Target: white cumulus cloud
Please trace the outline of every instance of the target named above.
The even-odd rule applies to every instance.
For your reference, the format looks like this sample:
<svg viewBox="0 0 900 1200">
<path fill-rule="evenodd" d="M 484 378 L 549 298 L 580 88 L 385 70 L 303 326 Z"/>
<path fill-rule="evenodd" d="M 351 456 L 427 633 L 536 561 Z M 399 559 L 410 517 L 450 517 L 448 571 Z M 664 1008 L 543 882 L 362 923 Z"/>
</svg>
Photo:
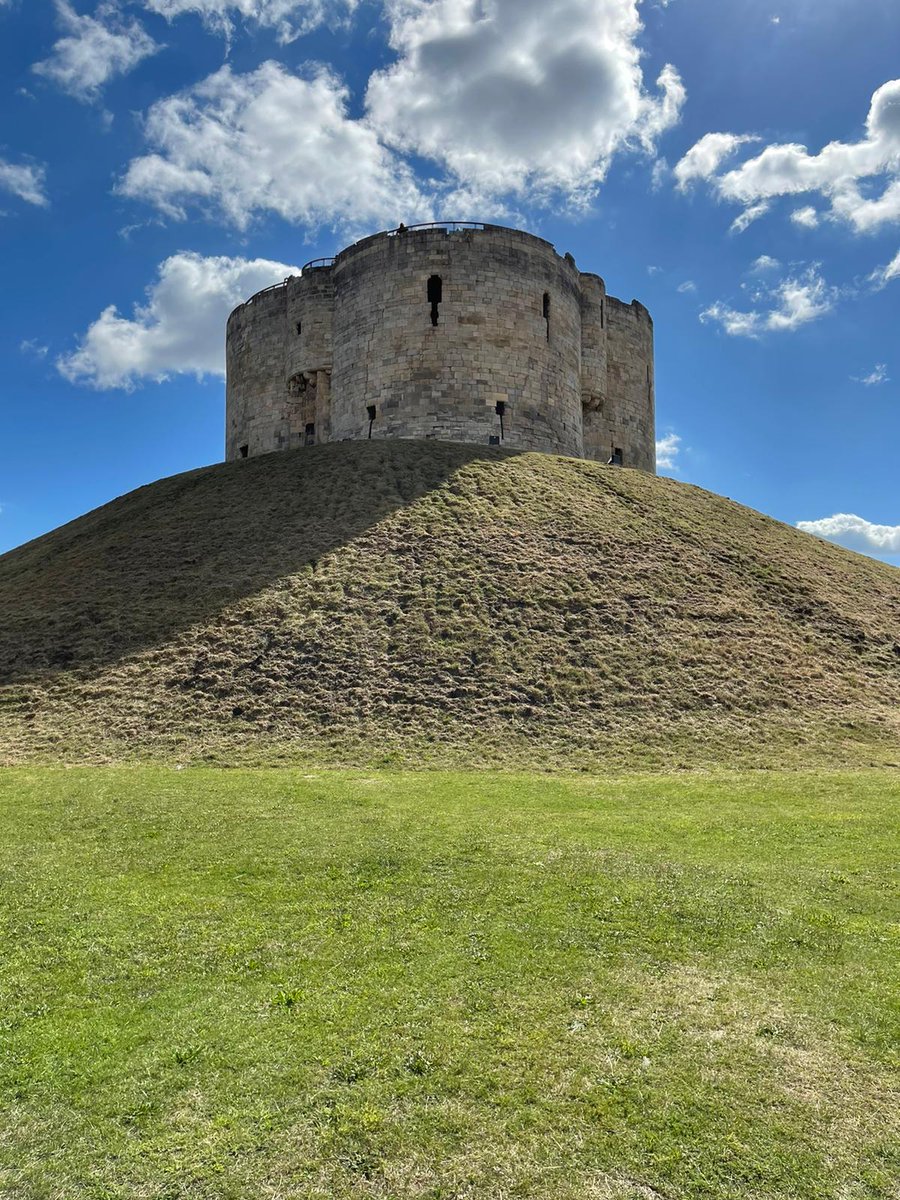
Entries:
<svg viewBox="0 0 900 1200">
<path fill-rule="evenodd" d="M 794 143 L 772 144 L 731 170 L 720 171 L 724 158 L 748 138 L 730 134 L 708 134 L 695 145 L 675 168 L 676 179 L 707 179 L 721 199 L 742 205 L 746 211 L 783 197 L 813 193 L 821 196 L 829 206 L 828 214 L 832 219 L 848 223 L 858 232 L 871 232 L 889 223 L 900 222 L 900 79 L 886 82 L 873 95 L 866 123 L 865 136 L 854 142 L 830 142 L 817 153 L 811 153 L 806 146 Z M 802 225 L 814 225 L 818 218 L 814 209 L 807 207 L 796 210 L 791 219 Z"/>
<path fill-rule="evenodd" d="M 348 116 L 348 89 L 323 66 L 303 78 L 270 61 L 244 76 L 225 66 L 192 89 L 153 104 L 146 119 L 146 137 L 155 151 L 132 161 L 118 187 L 119 193 L 150 202 L 172 217 L 184 218 L 186 205 L 193 203 L 216 208 L 239 228 L 246 228 L 254 214 L 269 211 L 290 220 L 315 225 L 395 225 L 401 220 L 429 219 L 431 214 L 409 168 L 382 146 L 369 126 Z"/>
<path fill-rule="evenodd" d="M 94 15 L 79 15 L 68 0 L 55 0 L 58 19 L 66 34 L 55 43 L 50 58 L 33 66 L 34 72 L 51 80 L 64 90 L 82 100 L 96 100 L 102 87 L 113 77 L 127 73 L 144 59 L 154 54 L 161 48 L 134 18 L 124 16 L 115 0 L 108 0 L 99 4 Z"/>
<path fill-rule="evenodd" d="M 764 332 L 790 332 L 826 314 L 832 309 L 837 298 L 837 291 L 823 279 L 817 266 L 813 265 L 801 273 L 785 277 L 773 284 L 760 287 L 753 296 L 756 307 L 750 310 L 737 310 L 722 302 L 717 302 L 701 313 L 701 322 L 717 322 L 730 336 L 760 337 Z"/>
<path fill-rule="evenodd" d="M 714 176 L 721 164 L 735 153 L 743 145 L 761 140 L 753 135 L 736 135 L 728 133 L 708 133 L 701 138 L 683 157 L 676 165 L 673 172 L 679 190 L 684 191 L 694 182 L 708 180 Z"/>
<path fill-rule="evenodd" d="M 651 92 L 645 87 L 638 38 L 642 29 L 636 0 L 424 0 L 386 0 L 391 42 L 398 61 L 370 78 L 366 101 L 369 120 L 387 145 L 440 163 L 463 185 L 491 195 L 562 193 L 575 202 L 588 200 L 606 174 L 613 157 L 628 146 L 652 151 L 658 137 L 678 121 L 686 93 L 676 68 L 666 65 Z"/>
<path fill-rule="evenodd" d="M 280 42 L 287 44 L 328 19 L 347 15 L 356 7 L 357 0 L 143 0 L 147 9 L 170 20 L 190 13 L 199 15 L 208 27 L 229 36 L 232 32 L 235 18 L 274 29 Z"/>
<path fill-rule="evenodd" d="M 104 310 L 88 329 L 75 350 L 57 360 L 57 368 L 68 380 L 100 389 L 119 388 L 131 389 L 142 380 L 161 380 L 175 374 L 224 375 L 224 333 L 227 316 L 234 307 L 254 293 L 293 274 L 299 274 L 299 268 L 267 260 L 201 256 L 190 252 L 175 254 L 161 264 L 156 281 L 148 288 L 146 304 L 136 306 L 131 318 L 120 315 L 114 305 Z"/>
<path fill-rule="evenodd" d="M 790 218 L 793 223 L 802 228 L 813 229 L 819 225 L 820 221 L 818 211 L 812 206 L 804 206 L 792 212 Z"/>
<path fill-rule="evenodd" d="M 900 554 L 900 526 L 891 526 L 872 523 L 856 515 L 843 513 L 817 520 L 797 522 L 797 528 L 825 539 L 837 542 L 849 548 L 870 554 Z"/>
<path fill-rule="evenodd" d="M 49 203 L 45 188 L 46 171 L 44 167 L 34 164 L 16 164 L 0 157 L 0 191 L 6 191 L 31 204 L 45 208 Z"/>
<path fill-rule="evenodd" d="M 769 255 L 763 254 L 755 260 L 750 269 L 750 273 L 756 275 L 763 275 L 779 269 L 781 265 L 780 261 Z"/>
<path fill-rule="evenodd" d="M 669 432 L 656 442 L 656 451 L 657 469 L 677 471 L 677 459 L 679 455 L 682 441 L 681 437 L 673 432 Z"/>
</svg>

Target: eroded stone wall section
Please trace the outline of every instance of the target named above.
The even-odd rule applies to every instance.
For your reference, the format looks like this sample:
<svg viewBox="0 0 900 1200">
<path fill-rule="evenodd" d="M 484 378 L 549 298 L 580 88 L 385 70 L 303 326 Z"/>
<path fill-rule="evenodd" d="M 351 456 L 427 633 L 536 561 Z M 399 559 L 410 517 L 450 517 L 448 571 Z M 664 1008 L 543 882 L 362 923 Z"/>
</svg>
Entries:
<svg viewBox="0 0 900 1200">
<path fill-rule="evenodd" d="M 237 309 L 228 323 L 227 450 L 228 459 L 320 442 L 395 437 L 471 442 L 586 457 L 654 470 L 653 324 L 642 304 L 627 305 L 608 296 L 601 277 L 579 272 L 571 256 L 560 257 L 550 243 L 524 232 L 496 227 L 452 228 L 441 226 L 374 235 L 346 249 L 331 263 L 316 265 Z"/>
</svg>

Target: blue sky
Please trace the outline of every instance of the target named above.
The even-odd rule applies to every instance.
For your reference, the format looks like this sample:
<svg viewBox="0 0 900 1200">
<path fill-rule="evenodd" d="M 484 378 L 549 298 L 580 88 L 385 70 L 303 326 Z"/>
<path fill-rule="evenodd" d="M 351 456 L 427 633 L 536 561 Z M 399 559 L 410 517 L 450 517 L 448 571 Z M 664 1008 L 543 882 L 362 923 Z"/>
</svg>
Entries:
<svg viewBox="0 0 900 1200">
<path fill-rule="evenodd" d="M 0 0 L 1 403 L 6 447 L 0 470 L 0 550 L 11 548 L 138 485 L 223 458 L 223 321 L 234 303 L 306 262 L 377 229 L 428 219 L 490 220 L 530 228 L 604 277 L 613 294 L 646 302 L 656 321 L 658 431 L 667 472 L 900 565 L 900 348 L 900 4 L 885 0 L 400 0 Z"/>
</svg>

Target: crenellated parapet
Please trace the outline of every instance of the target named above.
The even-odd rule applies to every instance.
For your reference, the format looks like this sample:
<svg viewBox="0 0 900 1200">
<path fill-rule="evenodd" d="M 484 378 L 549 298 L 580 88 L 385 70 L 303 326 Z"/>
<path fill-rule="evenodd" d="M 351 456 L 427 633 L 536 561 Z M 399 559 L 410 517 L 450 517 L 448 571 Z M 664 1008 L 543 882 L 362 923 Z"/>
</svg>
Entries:
<svg viewBox="0 0 900 1200">
<path fill-rule="evenodd" d="M 322 442 L 368 438 L 433 439 L 490 444 L 590 458 L 655 470 L 652 320 L 642 304 L 627 305 L 608 295 L 601 277 L 580 272 L 570 255 L 559 256 L 551 244 L 525 232 L 494 226 L 447 224 L 396 230 L 369 237 L 242 304 L 229 318 L 227 334 L 227 458 L 232 459 Z"/>
</svg>

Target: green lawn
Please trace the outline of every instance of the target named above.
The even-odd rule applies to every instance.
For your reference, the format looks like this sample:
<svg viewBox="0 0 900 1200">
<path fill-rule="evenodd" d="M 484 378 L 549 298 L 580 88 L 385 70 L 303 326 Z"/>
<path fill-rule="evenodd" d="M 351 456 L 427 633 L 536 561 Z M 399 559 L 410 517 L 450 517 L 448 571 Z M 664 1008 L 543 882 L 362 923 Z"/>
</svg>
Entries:
<svg viewBox="0 0 900 1200">
<path fill-rule="evenodd" d="M 899 1195 L 897 1060 L 897 772 L 610 778 L 474 774 L 18 769 L 0 772 L 0 1195 L 18 1200 L 356 1197 L 532 1200 L 720 1197 L 857 1199 Z"/>
</svg>

